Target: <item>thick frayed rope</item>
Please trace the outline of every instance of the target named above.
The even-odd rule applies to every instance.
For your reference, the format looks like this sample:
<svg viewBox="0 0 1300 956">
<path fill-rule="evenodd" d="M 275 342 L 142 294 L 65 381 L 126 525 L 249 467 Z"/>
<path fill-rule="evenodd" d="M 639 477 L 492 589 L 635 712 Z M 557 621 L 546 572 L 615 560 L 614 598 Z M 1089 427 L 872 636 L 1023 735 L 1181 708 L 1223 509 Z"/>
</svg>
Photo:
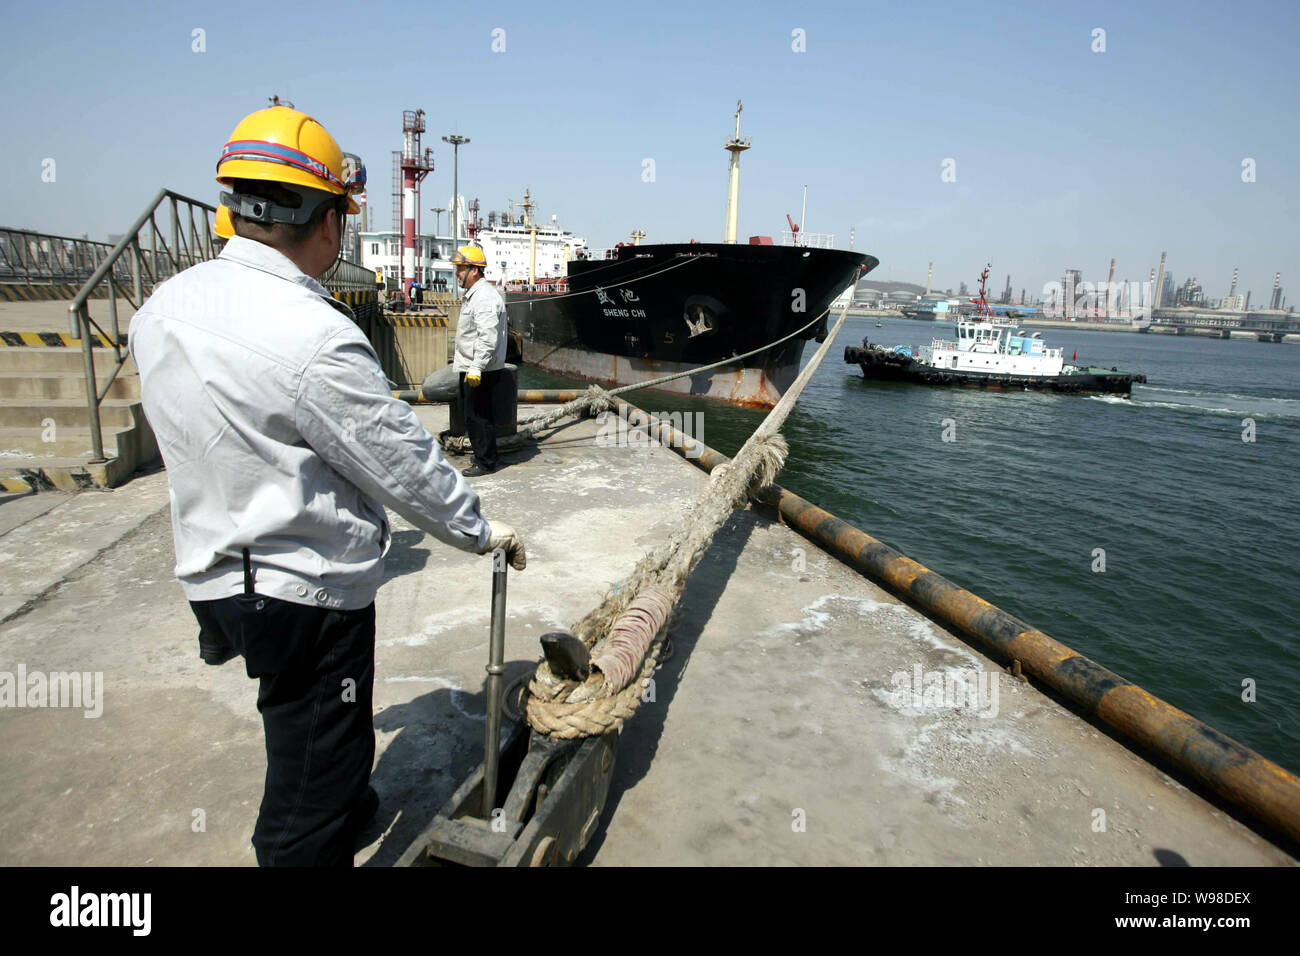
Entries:
<svg viewBox="0 0 1300 956">
<path fill-rule="evenodd" d="M 592 662 L 593 670 L 604 675 L 604 686 L 599 696 L 607 696 L 628 686 L 639 667 L 652 640 L 666 621 L 675 603 L 673 593 L 651 585 L 641 591 L 611 628 L 608 639 L 598 648 L 599 654 Z"/>
</svg>

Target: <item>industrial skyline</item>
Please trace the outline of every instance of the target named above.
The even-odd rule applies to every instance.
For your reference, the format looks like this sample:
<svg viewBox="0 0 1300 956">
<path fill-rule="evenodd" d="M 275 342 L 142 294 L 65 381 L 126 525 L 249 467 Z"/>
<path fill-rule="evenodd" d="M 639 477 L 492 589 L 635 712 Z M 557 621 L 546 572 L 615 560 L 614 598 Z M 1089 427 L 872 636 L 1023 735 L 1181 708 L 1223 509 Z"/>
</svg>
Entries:
<svg viewBox="0 0 1300 956">
<path fill-rule="evenodd" d="M 1158 275 L 1156 267 L 1145 277 L 1147 302 L 1153 307 L 1165 308 L 1189 306 L 1237 311 L 1256 310 L 1293 310 L 1296 306 L 1287 296 L 1280 271 L 1274 273 L 1267 296 L 1259 295 L 1239 285 L 1239 267 L 1233 267 L 1226 293 L 1217 296 L 1211 281 L 1202 282 L 1199 276 L 1188 276 L 1179 284 L 1172 271 L 1166 271 L 1167 260 L 1162 256 Z M 1116 273 L 1116 259 L 1112 256 L 1106 280 L 1089 275 L 1085 279 L 1085 270 L 1070 268 L 1056 281 L 1055 290 L 1050 284 L 1041 289 L 1020 288 L 1018 293 L 1014 288 L 1011 274 L 1007 274 L 1003 291 L 996 295 L 990 294 L 989 301 L 1004 304 L 1031 304 L 1041 300 L 1051 305 L 1054 291 L 1073 289 L 1076 295 L 1098 292 L 1100 302 L 1106 303 L 1105 290 L 1114 286 L 1117 291 L 1111 305 L 1118 310 L 1129 307 L 1134 283 L 1144 282 Z M 965 280 L 959 281 L 957 290 L 933 284 L 933 262 L 928 269 L 927 292 L 965 299 L 973 295 Z M 863 287 L 879 286 L 883 281 L 875 274 L 860 281 Z M 896 279 L 884 281 L 919 285 L 913 279 Z M 1161 288 L 1160 297 L 1155 296 L 1157 281 Z"/>
</svg>

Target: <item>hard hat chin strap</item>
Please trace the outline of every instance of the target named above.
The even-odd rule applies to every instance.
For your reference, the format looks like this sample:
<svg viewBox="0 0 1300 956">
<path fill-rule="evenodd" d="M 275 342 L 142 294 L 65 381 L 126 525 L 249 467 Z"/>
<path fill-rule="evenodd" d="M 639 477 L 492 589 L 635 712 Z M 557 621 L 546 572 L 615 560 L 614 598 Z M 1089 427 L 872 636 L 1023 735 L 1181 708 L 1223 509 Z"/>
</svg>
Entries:
<svg viewBox="0 0 1300 956">
<path fill-rule="evenodd" d="M 299 225 L 307 223 L 321 204 L 338 200 L 338 195 L 329 192 L 284 184 L 276 184 L 281 188 L 300 196 L 303 201 L 298 208 L 283 206 L 263 197 L 241 193 L 230 192 L 221 194 L 221 202 L 235 214 L 246 220 L 266 225 L 281 223 Z"/>
</svg>

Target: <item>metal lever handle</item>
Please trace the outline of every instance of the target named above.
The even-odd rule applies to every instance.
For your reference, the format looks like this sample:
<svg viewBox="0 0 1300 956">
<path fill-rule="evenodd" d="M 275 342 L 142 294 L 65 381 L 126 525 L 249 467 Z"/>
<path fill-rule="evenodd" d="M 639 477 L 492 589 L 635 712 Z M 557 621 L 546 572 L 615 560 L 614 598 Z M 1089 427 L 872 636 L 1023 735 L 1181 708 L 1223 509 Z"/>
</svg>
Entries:
<svg viewBox="0 0 1300 956">
<path fill-rule="evenodd" d="M 504 626 L 505 622 L 508 564 L 505 549 L 496 549 L 492 555 L 493 568 L 490 647 L 486 686 L 486 718 L 483 793 L 483 818 L 490 821 L 495 807 L 500 750 L 500 735 L 504 670 Z"/>
</svg>

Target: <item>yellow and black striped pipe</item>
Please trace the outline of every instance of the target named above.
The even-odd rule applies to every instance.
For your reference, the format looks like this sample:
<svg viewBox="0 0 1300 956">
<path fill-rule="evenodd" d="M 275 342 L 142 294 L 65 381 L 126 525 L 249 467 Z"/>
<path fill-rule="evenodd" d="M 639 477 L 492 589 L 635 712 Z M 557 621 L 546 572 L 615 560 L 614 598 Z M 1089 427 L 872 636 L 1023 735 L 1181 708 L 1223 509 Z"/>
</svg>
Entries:
<svg viewBox="0 0 1300 956">
<path fill-rule="evenodd" d="M 941 622 L 969 636 L 1007 662 L 1018 662 L 1024 672 L 1076 704 L 1084 713 L 1097 718 L 1185 772 L 1271 828 L 1300 844 L 1300 777 L 972 593 L 821 508 L 775 484 L 761 491 L 756 499 L 778 511 L 787 523 L 813 542 Z M 626 403 L 619 403 L 619 415 L 653 422 L 648 427 L 628 421 L 708 473 L 731 459 Z"/>
<path fill-rule="evenodd" d="M 573 389 L 552 390 L 538 389 L 518 389 L 517 398 L 518 403 L 535 404 L 563 404 L 577 399 L 585 394 L 585 390 Z"/>
</svg>

